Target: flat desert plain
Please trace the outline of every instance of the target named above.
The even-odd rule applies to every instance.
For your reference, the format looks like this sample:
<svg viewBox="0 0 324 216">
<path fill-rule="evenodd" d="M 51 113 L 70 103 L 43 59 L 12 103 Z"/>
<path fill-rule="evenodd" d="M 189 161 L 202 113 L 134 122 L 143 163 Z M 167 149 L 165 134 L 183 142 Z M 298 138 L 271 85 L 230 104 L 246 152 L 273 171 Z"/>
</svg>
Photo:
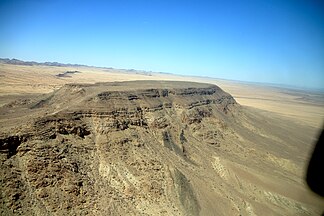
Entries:
<svg viewBox="0 0 324 216">
<path fill-rule="evenodd" d="M 136 215 L 320 215 L 324 209 L 324 200 L 309 190 L 305 182 L 307 164 L 324 122 L 324 93 L 319 92 L 278 87 L 203 77 L 193 77 L 162 73 L 82 66 L 72 67 L 14 65 L 2 63 L 0 67 L 0 125 L 3 153 L 9 154 L 1 157 L 1 215 L 12 215 L 16 213 L 41 215 L 45 214 Z M 106 125 L 110 121 L 104 107 L 113 106 L 106 101 L 111 100 L 119 110 L 125 110 L 126 105 L 119 102 L 129 97 L 130 108 L 146 104 L 150 110 L 133 123 L 118 122 L 117 129 Z M 49 166 L 37 166 L 39 159 L 52 163 L 64 163 L 51 157 L 52 152 L 43 153 L 46 141 L 48 146 L 63 154 L 68 165 L 80 167 L 63 173 L 61 178 L 52 177 L 53 183 L 43 183 L 39 179 L 48 179 Z M 61 122 L 68 125 L 77 124 L 74 132 L 67 130 L 47 135 L 51 138 L 41 138 L 28 125 L 42 125 L 39 130 L 49 127 L 50 122 Z M 29 135 L 22 135 L 17 149 L 7 151 L 4 146 L 13 138 L 7 138 L 27 130 Z M 156 92 L 168 91 L 171 97 L 157 102 L 154 93 L 156 87 Z M 22 189 L 9 184 L 16 177 L 29 193 L 25 195 Z M 94 157 L 89 159 L 89 154 L 82 157 L 82 150 L 76 150 L 82 145 Z M 78 113 L 84 117 L 74 117 L 75 121 L 71 122 L 71 113 Z M 160 103 L 167 108 L 155 109 L 154 103 Z M 58 185 L 73 187 L 78 189 L 58 189 Z M 68 183 L 67 179 L 75 179 L 78 175 L 78 183 Z M 57 199 L 62 199 L 61 207 L 54 206 Z M 147 162 L 137 162 L 145 154 Z M 45 116 L 47 120 L 36 120 L 33 124 L 31 119 L 41 119 Z M 209 104 L 214 96 L 217 102 Z M 152 165 L 152 170 L 143 171 Z M 188 109 L 186 100 L 191 101 Z M 64 143 L 70 143 L 61 150 Z M 216 85 L 225 91 L 218 90 Z"/>
</svg>

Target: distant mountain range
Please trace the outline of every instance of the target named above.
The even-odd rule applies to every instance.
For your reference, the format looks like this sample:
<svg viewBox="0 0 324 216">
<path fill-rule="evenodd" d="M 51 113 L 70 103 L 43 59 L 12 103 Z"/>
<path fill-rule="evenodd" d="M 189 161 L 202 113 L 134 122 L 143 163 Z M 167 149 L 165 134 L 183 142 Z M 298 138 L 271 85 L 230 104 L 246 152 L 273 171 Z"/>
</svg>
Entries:
<svg viewBox="0 0 324 216">
<path fill-rule="evenodd" d="M 14 59 L 4 58 L 0 58 L 0 63 L 3 63 L 17 65 L 26 65 L 30 66 L 37 65 L 50 66 L 67 67 L 78 67 L 82 66 L 84 67 L 88 67 L 90 66 L 79 64 L 66 64 L 55 62 L 47 62 L 41 63 L 33 61 L 23 61 L 18 59 L 12 58 Z"/>
<path fill-rule="evenodd" d="M 12 58 L 13 59 L 7 58 L 0 58 L 0 63 L 10 64 L 14 65 L 18 65 L 37 66 L 48 66 L 67 67 L 89 67 L 107 69 L 115 69 L 117 68 L 108 67 L 104 67 L 92 66 L 80 64 L 69 64 L 71 63 L 66 64 L 57 62 L 47 62 L 41 63 L 33 61 L 23 61 L 18 59 Z M 142 74 L 146 75 L 151 76 L 152 71 L 139 70 L 133 69 L 118 69 L 118 70 L 127 72 L 132 73 Z M 163 72 L 154 72 L 157 73 L 169 74 L 171 73 Z"/>
</svg>

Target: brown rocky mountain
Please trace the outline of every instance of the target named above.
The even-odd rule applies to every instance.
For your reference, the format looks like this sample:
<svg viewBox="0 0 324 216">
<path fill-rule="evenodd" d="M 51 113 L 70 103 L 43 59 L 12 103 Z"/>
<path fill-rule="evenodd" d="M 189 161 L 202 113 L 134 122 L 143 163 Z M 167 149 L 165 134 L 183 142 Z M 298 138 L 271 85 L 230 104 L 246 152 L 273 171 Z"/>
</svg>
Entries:
<svg viewBox="0 0 324 216">
<path fill-rule="evenodd" d="M 68 84 L 50 94 L 33 96 L 17 100 L 0 108 L 3 127 L 0 137 L 0 215 L 181 215 L 310 215 L 319 213 L 320 201 L 310 195 L 302 180 L 304 175 L 304 162 L 308 152 L 299 152 L 300 148 L 313 141 L 299 132 L 310 130 L 280 117 L 268 116 L 258 110 L 248 109 L 239 105 L 232 96 L 215 85 L 189 82 L 153 81 L 133 81 L 125 82 L 86 84 Z"/>
</svg>

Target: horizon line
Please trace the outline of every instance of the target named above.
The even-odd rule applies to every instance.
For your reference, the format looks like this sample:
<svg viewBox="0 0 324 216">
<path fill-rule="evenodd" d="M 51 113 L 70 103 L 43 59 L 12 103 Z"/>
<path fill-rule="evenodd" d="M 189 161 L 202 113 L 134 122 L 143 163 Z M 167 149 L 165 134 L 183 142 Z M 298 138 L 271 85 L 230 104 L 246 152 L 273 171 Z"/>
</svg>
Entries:
<svg viewBox="0 0 324 216">
<path fill-rule="evenodd" d="M 128 68 L 116 68 L 108 66 L 99 66 L 76 63 L 63 63 L 55 61 L 50 61 L 40 62 L 33 60 L 25 60 L 14 58 L 0 57 L 0 63 L 16 65 L 35 66 L 40 65 L 52 67 L 89 67 L 107 69 L 122 70 L 129 71 L 153 73 L 167 74 L 172 75 L 190 77 L 197 77 L 201 78 L 214 79 L 244 83 L 255 85 L 261 85 L 269 87 L 297 90 L 312 91 L 324 93 L 324 88 L 310 87 L 280 83 L 264 82 L 255 81 L 241 80 L 214 77 L 201 75 L 188 75 L 176 73 L 160 71 L 145 70 L 141 69 Z"/>
</svg>

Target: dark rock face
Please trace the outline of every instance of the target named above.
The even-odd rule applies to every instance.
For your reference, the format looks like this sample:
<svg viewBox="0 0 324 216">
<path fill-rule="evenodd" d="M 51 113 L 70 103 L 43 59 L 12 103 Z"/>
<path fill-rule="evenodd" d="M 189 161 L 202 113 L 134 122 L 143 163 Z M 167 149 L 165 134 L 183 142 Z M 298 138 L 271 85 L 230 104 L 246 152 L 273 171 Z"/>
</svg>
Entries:
<svg viewBox="0 0 324 216">
<path fill-rule="evenodd" d="M 168 101 L 169 100 L 173 100 L 177 101 L 179 106 L 184 106 L 189 109 L 202 105 L 215 104 L 223 105 L 225 109 L 229 104 L 236 104 L 234 98 L 217 87 L 211 86 L 213 87 L 201 88 L 175 89 L 171 90 L 165 89 L 153 89 L 132 91 L 114 92 L 116 91 L 107 92 L 103 92 L 99 93 L 96 97 L 91 99 L 93 101 L 100 101 L 100 103 L 108 103 L 114 100 L 119 100 L 123 101 L 127 100 L 130 101 L 143 100 L 147 99 L 151 102 L 161 103 L 163 100 L 163 98 Z M 154 107 L 148 107 L 148 109 L 154 109 Z M 163 107 L 162 105 L 156 107 Z"/>
<path fill-rule="evenodd" d="M 162 136 L 164 146 L 177 154 L 177 155 L 184 156 L 184 149 L 182 144 L 182 142 L 180 146 L 173 141 L 173 139 L 168 131 L 163 131 Z"/>
<path fill-rule="evenodd" d="M 3 137 L 5 138 L 0 138 L 0 153 L 6 153 L 8 158 L 9 158 L 17 153 L 17 149 L 21 143 L 27 141 L 27 139 L 28 135 L 12 135 L 14 136 Z"/>
<path fill-rule="evenodd" d="M 165 213 L 167 215 L 198 215 L 201 209 L 196 193 L 198 189 L 191 185 L 189 177 L 185 176 L 181 170 L 187 169 L 183 165 L 194 167 L 198 156 L 194 149 L 198 145 L 205 145 L 207 149 L 214 145 L 220 145 L 223 138 L 221 134 L 224 128 L 218 128 L 219 116 L 225 116 L 237 107 L 233 97 L 216 86 L 203 84 L 198 87 L 187 87 L 181 88 L 167 83 L 168 87 L 133 89 L 126 85 L 124 90 L 117 89 L 124 84 L 68 85 L 57 91 L 48 95 L 32 106 L 30 110 L 45 110 L 48 115 L 33 120 L 10 134 L 1 134 L 0 140 L 1 178 L 0 215 L 22 214 L 37 215 L 62 215 L 67 214 L 84 215 L 88 214 L 121 215 L 132 214 L 136 215 Z M 214 125 L 214 130 L 205 130 L 210 125 Z M 154 211 L 149 206 L 157 206 Z M 148 204 L 143 207 L 143 202 Z"/>
</svg>

